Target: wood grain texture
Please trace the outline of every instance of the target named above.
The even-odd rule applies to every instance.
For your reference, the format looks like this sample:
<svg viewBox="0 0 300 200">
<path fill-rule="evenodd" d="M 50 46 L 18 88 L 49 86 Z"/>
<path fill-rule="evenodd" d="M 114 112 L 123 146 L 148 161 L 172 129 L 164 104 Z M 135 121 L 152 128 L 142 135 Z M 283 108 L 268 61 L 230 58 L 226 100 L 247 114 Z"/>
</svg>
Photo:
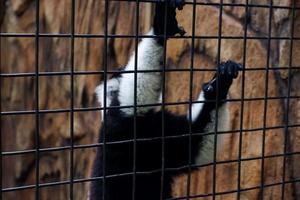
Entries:
<svg viewBox="0 0 300 200">
<path fill-rule="evenodd" d="M 228 103 L 230 113 L 229 130 L 240 130 L 240 117 L 243 116 L 242 128 L 248 130 L 243 132 L 241 154 L 243 159 L 260 157 L 262 153 L 263 133 L 265 137 L 265 156 L 284 153 L 284 137 L 288 137 L 287 152 L 300 152 L 300 127 L 289 128 L 286 135 L 284 128 L 269 129 L 264 133 L 260 130 L 249 131 L 263 127 L 265 101 L 244 101 L 244 110 L 241 114 L 241 104 L 238 100 Z M 270 40 L 270 68 L 268 76 L 268 97 L 287 96 L 289 72 L 291 76 L 291 96 L 300 96 L 299 86 L 300 82 L 299 70 L 288 70 L 291 41 L 287 40 Z M 35 39 L 28 37 L 1 37 L 1 73 L 23 73 L 35 72 Z M 35 115 L 27 114 L 20 116 L 1 116 L 2 151 L 10 151 L 34 149 L 36 145 L 34 138 L 36 133 Z M 223 135 L 224 145 L 218 147 L 217 161 L 233 161 L 216 165 L 216 192 L 233 191 L 237 189 L 238 165 L 239 145 L 239 132 Z M 1 111 L 35 110 L 35 77 L 16 77 L 14 78 L 1 78 Z M 35 33 L 35 0 L 19 0 L 17 1 L 1 1 L 0 18 L 1 32 L 14 33 Z M 39 41 L 39 71 L 44 72 L 62 72 L 71 70 L 71 40 L 67 37 L 41 37 Z M 39 108 L 43 110 L 48 109 L 70 109 L 70 76 L 65 76 L 40 76 L 39 81 Z M 66 113 L 40 114 L 39 127 L 40 148 L 59 147 L 70 145 L 70 114 Z M 70 0 L 40 0 L 40 33 L 70 33 L 71 22 Z M 35 184 L 35 157 L 33 152 L 25 155 L 9 156 L 3 157 L 3 187 L 10 187 Z M 76 71 L 89 71 L 102 70 L 104 63 L 104 39 L 100 37 L 91 38 L 75 38 L 74 61 Z M 104 33 L 104 1 L 86 0 L 76 2 L 75 32 L 79 34 L 89 34 L 100 35 Z M 70 176 L 70 150 L 43 152 L 40 156 L 40 174 L 39 181 L 43 183 L 68 180 Z M 108 34 L 135 35 L 135 3 L 110 1 L 109 5 Z M 95 111 L 74 113 L 74 144 L 91 144 L 96 142 L 100 123 L 100 113 Z M 75 75 L 74 102 L 76 108 L 84 108 L 97 106 L 94 94 L 95 87 L 103 79 L 102 75 Z M 168 68 L 189 68 L 191 64 L 191 39 L 169 39 L 167 48 Z M 212 6 L 196 6 L 196 36 L 218 36 L 219 8 Z M 166 76 L 166 102 L 185 101 L 189 99 L 189 72 L 168 72 Z M 194 68 L 214 69 L 218 58 L 218 41 L 214 39 L 195 39 L 195 49 Z M 134 47 L 135 40 L 128 38 L 109 38 L 108 43 L 108 69 L 113 69 L 125 65 Z M 245 8 L 237 6 L 225 6 L 222 19 L 222 36 L 244 36 Z M 248 39 L 246 45 L 246 68 L 265 68 L 267 63 L 268 47 L 268 40 Z M 267 36 L 269 8 L 249 8 L 247 36 Z M 254 71 L 245 71 L 245 98 L 260 98 L 265 96 L 266 70 Z M 241 161 L 241 189 L 261 186 L 261 159 Z M 74 149 L 74 179 L 89 178 L 95 148 Z M 191 173 L 191 195 L 197 195 L 212 193 L 212 165 Z M 290 37 L 293 13 L 287 9 L 274 9 L 272 16 L 272 36 Z M 266 127 L 281 126 L 286 124 L 284 116 L 287 112 L 286 101 L 277 99 L 267 100 Z M 283 174 L 283 156 L 266 158 L 264 162 L 264 184 L 281 183 Z M 231 59 L 243 63 L 243 39 L 224 39 L 221 43 L 221 60 Z M 276 200 L 281 198 L 281 185 L 275 185 L 264 189 L 263 193 L 259 189 L 255 189 L 241 192 L 241 200 L 255 200 L 264 194 L 264 199 Z M 52 187 L 43 187 L 40 191 L 41 199 L 69 199 L 69 185 Z M 285 180 L 300 179 L 300 155 L 286 156 Z M 152 9 L 150 4 L 140 3 L 139 31 L 144 34 L 149 28 L 151 23 Z M 178 16 L 180 24 L 186 29 L 188 35 L 192 34 L 192 6 L 188 4 Z M 300 100 L 292 97 L 289 101 L 289 124 L 300 124 Z M 194 72 L 193 97 L 196 98 L 202 83 L 210 78 L 211 72 Z M 3 199 L 34 199 L 35 190 L 29 189 L 16 192 L 4 193 Z M 285 184 L 285 199 L 294 200 L 300 198 L 300 183 Z M 174 196 L 182 196 L 186 194 L 186 175 L 174 179 Z M 74 199 L 86 199 L 88 183 L 74 184 Z M 230 99 L 241 99 L 242 76 L 238 77 L 230 91 Z M 293 58 L 291 63 L 295 67 L 300 67 L 300 42 L 294 39 L 292 52 Z M 300 37 L 300 10 L 295 12 L 294 37 Z M 187 106 L 166 106 L 171 112 L 184 114 L 187 110 Z M 235 199 L 237 194 L 233 192 L 225 195 L 218 195 L 216 199 Z M 293 0 L 275 1 L 273 5 L 290 6 Z M 250 0 L 249 3 L 268 4 L 269 1 Z M 239 0 L 226 0 L 226 3 L 245 3 Z M 281 71 L 276 67 L 286 68 Z M 208 197 L 199 199 L 212 199 Z"/>
</svg>

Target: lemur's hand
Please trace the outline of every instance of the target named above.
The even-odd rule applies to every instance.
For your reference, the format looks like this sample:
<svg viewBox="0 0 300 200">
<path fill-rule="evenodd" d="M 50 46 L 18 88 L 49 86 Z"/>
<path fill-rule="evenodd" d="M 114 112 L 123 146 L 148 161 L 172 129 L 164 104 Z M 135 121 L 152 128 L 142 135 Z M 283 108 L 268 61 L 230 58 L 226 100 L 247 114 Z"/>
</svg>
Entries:
<svg viewBox="0 0 300 200">
<path fill-rule="evenodd" d="M 169 5 L 175 8 L 179 8 L 177 9 L 182 10 L 184 5 L 185 5 L 185 0 L 165 0 Z"/>
<path fill-rule="evenodd" d="M 237 78 L 238 74 L 238 71 L 242 70 L 242 66 L 239 64 L 229 60 L 229 61 L 221 63 L 219 67 L 218 66 L 218 71 L 210 82 L 204 84 L 203 86 L 203 90 L 207 99 L 216 99 L 217 91 L 217 81 L 218 83 L 218 90 L 219 90 L 218 94 L 219 100 L 226 99 L 227 94 L 230 87 L 233 81 L 233 79 Z"/>
<path fill-rule="evenodd" d="M 153 28 L 154 26 L 154 34 L 157 35 L 164 35 L 165 28 L 165 16 L 166 18 L 166 32 L 165 34 L 168 36 L 172 36 L 176 34 L 180 34 L 181 36 L 185 34 L 185 30 L 182 27 L 178 26 L 178 23 L 176 17 L 176 9 L 177 7 L 180 11 L 182 9 L 185 3 L 185 0 L 166 0 L 156 3 L 154 22 Z"/>
</svg>

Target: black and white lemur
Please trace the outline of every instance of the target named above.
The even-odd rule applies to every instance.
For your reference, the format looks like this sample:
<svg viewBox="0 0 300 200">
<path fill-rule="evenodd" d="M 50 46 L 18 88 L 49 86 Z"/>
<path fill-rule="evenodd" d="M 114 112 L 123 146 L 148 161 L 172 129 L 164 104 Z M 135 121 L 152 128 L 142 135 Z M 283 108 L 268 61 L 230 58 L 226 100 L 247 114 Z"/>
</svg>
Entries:
<svg viewBox="0 0 300 200">
<path fill-rule="evenodd" d="M 96 92 L 100 102 L 104 101 L 104 96 L 106 96 L 106 106 L 126 106 L 123 108 L 106 109 L 106 126 L 105 131 L 101 130 L 100 134 L 99 143 L 103 143 L 105 137 L 105 157 L 102 146 L 98 147 L 92 175 L 94 177 L 101 177 L 105 171 L 105 184 L 104 188 L 102 178 L 92 182 L 90 190 L 89 199 L 94 200 L 155 200 L 171 198 L 171 187 L 174 176 L 186 172 L 189 161 L 189 153 L 191 153 L 191 164 L 209 162 L 213 159 L 214 136 L 202 137 L 199 133 L 207 131 L 213 131 L 215 119 L 214 115 L 216 108 L 216 96 L 218 87 L 218 115 L 221 125 L 225 117 L 224 101 L 234 78 L 236 78 L 241 67 L 231 60 L 220 64 L 218 71 L 211 81 L 204 84 L 198 98 L 199 102 L 192 105 L 191 115 L 185 116 L 180 116 L 172 114 L 167 111 L 164 112 L 164 122 L 162 122 L 162 110 L 153 104 L 161 103 L 162 73 L 156 72 L 138 73 L 135 88 L 134 73 L 122 73 L 122 71 L 133 71 L 135 67 L 135 55 L 132 55 L 126 67 L 108 81 L 106 95 L 104 95 L 103 83 L 97 87 Z M 166 19 L 166 35 L 184 34 L 184 30 L 178 26 L 176 18 L 176 9 L 182 9 L 185 0 L 166 0 L 156 3 L 154 22 L 153 27 L 147 35 L 164 36 L 164 29 L 165 8 L 167 10 Z M 164 43 L 163 37 L 155 38 L 146 37 L 138 45 L 137 70 L 162 70 Z M 135 89 L 136 91 L 136 105 L 152 104 L 152 106 L 133 108 L 134 103 Z M 191 120 L 192 138 L 189 142 L 189 120 Z M 162 151 L 162 126 L 164 130 L 164 148 Z M 133 176 L 134 162 L 135 164 L 135 184 L 133 184 Z M 176 170 L 167 170 L 162 173 L 163 163 L 165 169 L 178 169 Z M 136 143 L 134 148 L 134 132 L 136 132 Z M 179 137 L 168 137 L 170 136 L 181 136 Z"/>
</svg>

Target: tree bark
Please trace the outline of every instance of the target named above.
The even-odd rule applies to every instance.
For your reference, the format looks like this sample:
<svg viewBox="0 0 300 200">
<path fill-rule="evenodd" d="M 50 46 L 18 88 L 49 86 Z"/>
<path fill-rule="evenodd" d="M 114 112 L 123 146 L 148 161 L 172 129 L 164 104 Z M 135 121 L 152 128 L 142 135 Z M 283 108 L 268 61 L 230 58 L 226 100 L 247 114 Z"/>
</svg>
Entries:
<svg viewBox="0 0 300 200">
<path fill-rule="evenodd" d="M 300 98 L 280 99 L 275 97 L 286 96 L 290 85 L 290 97 L 300 97 L 299 87 L 300 81 L 299 69 L 300 63 L 300 40 L 268 40 L 269 22 L 269 7 L 248 7 L 248 15 L 244 6 L 224 6 L 222 12 L 222 36 L 229 36 L 221 41 L 220 61 L 231 59 L 241 63 L 245 62 L 244 97 L 243 109 L 240 101 L 232 101 L 228 103 L 229 109 L 228 131 L 237 130 L 233 133 L 223 134 L 224 144 L 218 147 L 216 171 L 216 180 L 213 180 L 213 166 L 204 167 L 191 174 L 190 195 L 205 195 L 213 192 L 213 181 L 215 181 L 215 193 L 242 189 L 240 199 L 258 199 L 263 195 L 265 199 L 280 199 L 282 187 L 279 183 L 284 179 L 292 182 L 285 184 L 285 199 L 300 199 L 300 184 L 292 181 L 300 178 L 300 146 L 300 130 L 299 126 L 284 128 L 288 125 L 300 125 Z M 74 38 L 74 71 L 99 71 L 104 69 L 104 38 L 99 36 L 104 34 L 105 14 L 104 1 L 87 0 L 76 1 L 75 14 L 75 34 L 94 34 L 91 38 L 78 37 Z M 190 39 L 168 39 L 167 54 L 168 68 L 175 69 L 184 68 L 188 69 L 191 65 L 191 48 L 195 51 L 193 67 L 199 69 L 214 69 L 218 60 L 218 39 L 195 39 L 194 48 Z M 1 73 L 35 73 L 35 37 L 1 37 Z M 34 114 L 1 115 L 2 152 L 35 149 L 36 121 Z M 34 110 L 36 105 L 35 76 L 9 78 L 1 76 L 1 112 Z M 71 70 L 71 37 L 39 37 L 39 56 L 38 63 L 40 72 L 66 72 Z M 34 33 L 36 4 L 34 0 L 2 1 L 0 11 L 1 33 Z M 71 80 L 69 75 L 39 76 L 39 110 L 55 109 L 70 109 L 71 101 Z M 70 112 L 56 112 L 39 115 L 39 126 L 40 148 L 64 147 L 71 144 Z M 39 33 L 71 34 L 71 0 L 52 0 L 40 2 Z M 35 184 L 35 152 L 13 156 L 2 156 L 3 188 Z M 40 153 L 39 168 L 39 183 L 45 183 L 70 180 L 70 149 Z M 108 34 L 135 35 L 135 2 L 125 2 L 109 1 L 108 20 Z M 74 112 L 74 145 L 83 145 L 96 143 L 100 126 L 100 111 Z M 74 75 L 74 108 L 98 107 L 93 91 L 103 78 L 101 74 Z M 219 36 L 219 6 L 198 5 L 196 9 L 195 24 L 195 36 Z M 166 102 L 189 101 L 189 72 L 166 72 Z M 108 69 L 114 69 L 125 65 L 134 47 L 135 38 L 108 38 Z M 290 38 L 293 13 L 291 9 L 273 9 L 271 15 L 271 36 Z M 95 148 L 80 148 L 74 150 L 74 179 L 89 178 L 90 174 Z M 63 199 L 69 199 L 69 184 L 59 186 L 43 187 L 39 191 L 41 199 Z M 139 33 L 146 33 L 150 26 L 152 14 L 152 5 L 148 3 L 140 3 Z M 192 35 L 193 6 L 187 5 L 178 14 L 179 23 L 185 28 L 188 36 Z M 3 199 L 35 199 L 35 189 L 3 193 Z M 194 72 L 193 97 L 196 98 L 202 83 L 210 78 L 211 72 Z M 186 195 L 186 174 L 175 179 L 173 194 L 177 197 Z M 73 189 L 74 199 L 86 199 L 89 183 L 75 183 Z M 240 99 L 242 95 L 242 85 L 243 77 L 241 74 L 230 89 L 230 99 Z M 300 37 L 300 10 L 294 12 L 294 37 Z M 166 106 L 171 112 L 185 114 L 187 106 Z M 292 6 L 293 0 L 273 0 L 273 6 Z M 236 199 L 237 192 L 217 195 L 217 199 Z M 249 0 L 249 4 L 261 4 L 268 5 L 268 1 Z M 223 3 L 241 4 L 246 2 L 241 0 L 227 0 Z M 247 20 L 247 37 L 253 37 L 244 41 L 245 20 Z M 297 154 L 284 156 L 271 156 L 284 153 L 285 149 L 287 153 L 298 152 Z M 262 182 L 268 186 L 262 191 L 260 187 Z M 266 87 L 268 97 L 274 97 L 265 102 Z M 239 151 L 240 136 L 242 136 L 241 151 Z M 292 60 L 290 61 L 290 48 L 292 44 Z M 238 164 L 239 154 L 242 158 L 241 165 Z M 231 36 L 237 36 L 242 39 L 230 39 Z M 287 162 L 283 173 L 283 160 Z M 265 69 L 269 59 L 268 74 Z M 238 131 L 241 127 L 245 130 L 242 134 Z M 265 159 L 261 159 L 263 148 Z M 203 0 L 200 2 L 220 2 Z M 294 68 L 288 69 L 291 62 Z M 261 100 L 248 100 L 255 97 Z M 261 130 L 264 126 L 268 127 L 265 131 Z M 255 39 L 263 36 L 267 39 Z M 264 70 L 254 70 L 260 67 Z M 295 0 L 298 7 L 300 2 Z M 236 185 L 240 179 L 240 186 Z M 262 173 L 262 161 L 264 168 Z M 231 160 L 227 163 L 221 162 Z"/>
</svg>

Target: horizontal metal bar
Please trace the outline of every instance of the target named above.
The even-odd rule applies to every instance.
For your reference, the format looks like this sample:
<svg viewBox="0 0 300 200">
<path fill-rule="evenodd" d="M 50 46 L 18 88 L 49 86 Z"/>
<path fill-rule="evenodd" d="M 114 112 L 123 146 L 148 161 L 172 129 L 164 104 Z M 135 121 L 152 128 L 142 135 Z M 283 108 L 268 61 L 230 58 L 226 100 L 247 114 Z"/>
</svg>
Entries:
<svg viewBox="0 0 300 200">
<path fill-rule="evenodd" d="M 226 3 L 222 2 L 222 3 L 204 2 L 190 1 L 188 0 L 184 3 L 187 5 L 192 5 L 211 6 L 216 6 L 218 7 L 222 5 L 224 7 L 228 6 L 239 7 L 249 7 L 254 8 L 252 7 L 265 8 L 270 8 L 270 5 L 268 4 L 264 4 L 248 3 L 250 4 L 242 3 Z M 300 9 L 300 7 L 285 6 L 273 5 L 272 4 L 272 8 L 277 9 L 291 9 L 289 10 L 296 9 Z M 139 0 L 139 2 L 148 3 L 153 3 L 162 2 L 165 0 Z M 137 2 L 134 0 L 112 0 L 110 1 L 125 2 Z"/>
<path fill-rule="evenodd" d="M 209 193 L 205 194 L 193 195 L 189 195 L 190 200 L 191 199 L 198 198 L 210 197 L 214 195 L 218 196 L 220 195 L 233 194 L 231 193 L 243 192 L 260 189 L 260 186 L 252 186 L 254 187 L 242 188 L 238 190 L 231 190 L 219 192 Z M 290 183 L 296 183 L 300 182 L 300 179 L 293 179 L 295 180 L 284 181 L 276 183 L 264 184 L 264 187 L 272 187 L 284 184 Z M 171 198 L 165 200 L 184 200 L 187 198 L 185 197 L 174 197 L 176 198 Z"/>
<path fill-rule="evenodd" d="M 286 98 L 292 99 L 296 99 L 300 98 L 300 96 L 288 96 L 290 97 L 284 96 L 277 96 L 279 97 L 273 96 L 275 97 L 266 97 L 268 98 L 262 97 L 249 98 L 239 99 L 241 98 L 233 99 L 228 99 L 220 101 L 222 102 L 235 102 L 248 101 L 252 101 L 271 100 L 275 100 L 288 99 Z M 2 116 L 13 115 L 24 115 L 35 114 L 37 110 L 22 110 L 18 111 L 3 111 L 0 113 Z M 40 114 L 59 113 L 64 113 L 71 112 L 71 109 L 67 108 L 65 109 L 49 109 L 41 110 L 43 109 L 38 110 L 39 115 Z M 103 107 L 89 107 L 87 108 L 74 108 L 74 112 L 97 111 L 99 111 L 103 110 Z M 184 101 L 180 102 L 165 102 L 166 107 L 167 106 L 184 105 L 189 105 L 190 101 Z M 140 104 L 136 106 L 138 107 L 157 107 L 162 106 L 161 103 L 155 103 L 153 104 Z M 133 104 L 132 106 L 110 106 L 106 108 L 107 110 L 112 109 L 134 108 Z M 197 104 L 195 103 L 215 102 L 215 100 L 206 100 L 204 101 L 193 101 L 190 103 Z"/>
<path fill-rule="evenodd" d="M 287 128 L 291 128 L 300 127 L 300 124 L 292 124 L 290 125 L 273 126 L 262 128 L 256 128 L 231 130 L 227 131 L 218 131 L 217 134 L 219 135 L 226 134 L 230 134 L 244 132 L 255 132 L 265 130 L 271 130 Z M 9 156 L 22 155 L 26 154 L 35 153 L 37 149 L 28 149 L 28 150 L 6 151 L 5 153 L 5 151 L 0 154 L 3 156 Z M 68 150 L 72 147 L 70 146 L 62 146 L 62 147 L 40 148 L 39 151 L 42 152 L 48 152 L 61 151 Z M 93 143 L 95 144 L 74 145 L 74 149 L 79 149 L 92 148 L 99 147 L 103 145 L 103 143 Z M 180 138 L 188 137 L 191 135 L 184 133 L 174 136 L 166 136 L 164 137 L 165 139 L 169 139 Z M 110 142 L 106 142 L 106 144 L 115 144 L 130 143 L 135 141 L 132 139 L 127 139 L 129 140 L 125 140 Z M 151 138 L 137 138 L 136 141 L 149 141 L 160 140 L 163 138 L 162 137 L 153 137 Z M 193 133 L 193 137 L 201 135 L 202 136 L 214 135 L 216 133 L 214 132 L 207 132 L 203 133 Z"/>
<path fill-rule="evenodd" d="M 197 66 L 199 67 L 191 69 L 185 68 L 173 68 L 165 69 L 165 72 L 192 72 L 190 71 L 199 72 L 216 72 L 216 69 L 209 69 L 201 68 L 201 66 Z M 15 72 L 10 73 L 0 73 L 0 77 L 6 78 L 15 77 L 34 77 L 36 73 L 32 72 Z M 57 71 L 53 72 L 39 72 L 38 75 L 42 77 L 47 76 L 71 76 L 71 72 L 69 71 L 64 71 L 60 72 Z M 99 71 L 74 71 L 73 75 L 103 75 L 105 71 L 101 70 Z M 270 71 L 287 70 L 300 70 L 300 66 L 296 66 L 288 68 L 289 67 L 281 67 L 273 66 L 269 68 Z M 117 70 L 110 70 L 112 71 L 107 71 L 106 73 L 110 74 L 121 73 L 119 74 L 135 73 L 135 72 L 134 70 L 121 71 Z M 259 67 L 247 67 L 242 70 L 247 71 L 265 71 L 266 69 L 267 68 Z M 162 70 L 137 70 L 136 73 L 145 73 L 162 72 Z"/>
<path fill-rule="evenodd" d="M 71 38 L 71 36 L 74 36 L 74 38 L 105 38 L 105 35 L 101 34 L 76 34 L 72 35 L 68 33 L 39 33 L 39 37 L 42 38 L 57 38 L 55 37 L 62 38 Z M 183 36 L 168 36 L 168 38 L 173 39 L 193 39 L 191 38 L 198 39 L 237 39 L 241 40 L 245 38 L 242 36 L 238 36 L 230 35 L 232 36 L 227 36 L 221 35 L 223 36 L 211 35 L 207 36 L 203 35 L 196 35 L 194 36 L 187 35 Z M 120 38 L 134 39 L 137 37 L 141 39 L 144 38 L 164 38 L 164 36 L 162 35 L 144 35 L 142 34 L 137 36 L 133 35 L 115 34 L 111 34 L 106 36 L 109 38 Z M 269 40 L 267 39 L 276 40 L 300 40 L 300 37 L 277 37 L 273 36 L 269 38 L 270 37 L 264 36 L 249 36 L 248 35 L 247 40 Z M 0 32 L 0 37 L 15 37 L 34 38 L 36 34 L 32 33 L 18 33 L 4 32 Z"/>
<path fill-rule="evenodd" d="M 36 188 L 35 187 L 35 185 L 24 185 L 26 186 L 21 186 L 5 188 L 1 188 L 3 193 L 8 192 L 17 191 Z M 39 183 L 39 187 L 51 187 L 65 185 L 70 184 L 70 183 L 69 179 L 65 181 L 61 181 L 45 183 Z M 89 182 L 103 179 L 103 177 L 92 177 L 94 178 L 90 178 L 74 179 L 73 182 L 74 184 L 77 183 Z M 266 187 L 269 187 L 283 184 L 300 182 L 300 179 L 296 179 L 292 180 L 288 181 L 268 184 L 263 185 Z M 106 175 L 106 179 L 109 178 L 125 176 L 133 175 L 133 171 L 132 173 L 126 173 L 111 175 Z M 151 174 L 161 172 L 161 168 L 157 170 L 153 170 L 145 172 L 134 172 L 137 174 Z M 258 189 L 261 187 L 259 186 L 255 186 L 257 187 L 248 188 L 244 188 L 240 189 L 240 191 L 244 191 L 249 190 Z M 165 171 L 175 171 L 183 169 L 180 167 L 175 169 L 175 168 L 171 170 L 167 168 L 166 167 Z M 206 196 L 206 195 L 210 196 L 213 194 L 207 194 L 203 195 L 197 195 L 193 196 L 193 198 Z M 222 193 L 216 193 L 215 194 L 219 195 Z M 237 192 L 237 190 L 234 191 Z"/>
</svg>

